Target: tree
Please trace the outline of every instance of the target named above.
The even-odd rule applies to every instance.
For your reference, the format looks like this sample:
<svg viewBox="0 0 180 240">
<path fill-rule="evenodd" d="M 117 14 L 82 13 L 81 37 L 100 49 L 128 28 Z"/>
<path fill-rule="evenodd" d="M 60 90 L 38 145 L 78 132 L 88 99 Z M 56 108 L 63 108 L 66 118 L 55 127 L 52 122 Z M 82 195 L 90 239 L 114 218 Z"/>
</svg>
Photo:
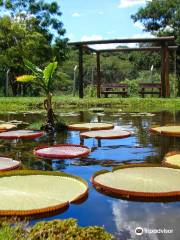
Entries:
<svg viewBox="0 0 180 240">
<path fill-rule="evenodd" d="M 145 7 L 144 8 L 140 8 L 136 14 L 132 15 L 132 20 L 133 18 L 134 22 L 140 21 L 144 26 L 145 27 L 145 31 L 151 32 L 153 34 L 157 36 L 163 36 L 174 35 L 176 40 L 176 44 L 180 46 L 180 4 L 179 0 L 153 0 L 151 1 L 147 1 L 147 3 Z M 179 84 L 178 84 L 179 94 L 180 96 L 180 50 L 178 47 L 176 60 L 177 62 L 177 76 Z"/>
<path fill-rule="evenodd" d="M 44 37 L 45 35 L 49 42 L 49 43 L 56 42 L 58 42 L 60 39 L 65 33 L 65 29 L 63 28 L 63 24 L 60 20 L 60 18 L 62 14 L 60 10 L 60 7 L 56 1 L 54 1 L 50 3 L 48 3 L 43 0 L 0 0 L 1 11 L 6 10 L 10 15 L 13 19 L 17 19 L 26 20 L 26 23 L 30 29 L 35 28 L 36 31 L 43 33 Z M 53 33 L 49 30 L 53 30 Z"/>
<path fill-rule="evenodd" d="M 146 31 L 152 32 L 154 34 L 159 36 L 164 35 L 175 35 L 177 44 L 180 44 L 180 7 L 179 0 L 153 0 L 151 1 L 147 1 L 147 3 L 145 7 L 144 8 L 140 8 L 136 14 L 132 15 L 132 20 L 133 18 L 134 22 L 140 21 L 144 26 Z"/>
<path fill-rule="evenodd" d="M 52 99 L 53 83 L 54 79 L 53 76 L 57 67 L 57 62 L 54 62 L 56 61 L 50 63 L 42 70 L 38 67 L 29 61 L 27 60 L 25 60 L 25 66 L 34 74 L 32 75 L 23 75 L 16 78 L 17 81 L 19 82 L 26 83 L 31 82 L 42 89 L 46 96 L 46 98 L 44 101 L 44 106 L 47 112 L 47 119 L 45 127 L 45 130 L 53 130 L 55 126 L 54 119 L 55 116 L 53 111 L 52 104 Z"/>
<path fill-rule="evenodd" d="M 25 73 L 25 70 L 23 62 L 23 58 L 27 58 L 30 59 L 37 64 L 43 63 L 48 61 L 53 56 L 51 47 L 48 42 L 44 35 L 34 30 L 27 29 L 26 23 L 16 20 L 12 20 L 9 16 L 5 16 L 0 19 L 0 70 L 4 79 L 6 78 L 6 73 L 8 72 L 9 81 L 12 88 L 13 95 L 17 95 L 18 89 L 21 85 L 15 81 L 17 75 L 21 75 L 21 74 Z"/>
<path fill-rule="evenodd" d="M 2 79 L 5 79 L 7 74 L 12 88 L 13 95 L 17 95 L 19 91 L 18 89 L 21 88 L 21 84 L 17 84 L 15 80 L 16 76 L 26 73 L 25 72 L 23 61 L 24 58 L 31 59 L 32 62 L 43 67 L 51 58 L 52 60 L 55 56 L 58 61 L 65 60 L 67 53 L 67 39 L 62 36 L 66 33 L 60 18 L 62 14 L 60 10 L 60 7 L 57 2 L 46 3 L 44 0 L 0 0 L 0 10 L 1 14 L 0 21 L 0 57 L 1 55 L 0 63 L 0 67 Z"/>
</svg>

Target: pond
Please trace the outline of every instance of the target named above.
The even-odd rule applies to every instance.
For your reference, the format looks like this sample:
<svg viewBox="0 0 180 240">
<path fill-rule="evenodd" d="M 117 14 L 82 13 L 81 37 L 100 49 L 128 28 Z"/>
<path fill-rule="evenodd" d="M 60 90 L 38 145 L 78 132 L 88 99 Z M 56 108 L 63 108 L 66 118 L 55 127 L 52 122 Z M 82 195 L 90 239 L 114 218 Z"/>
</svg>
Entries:
<svg viewBox="0 0 180 240">
<path fill-rule="evenodd" d="M 180 233 L 179 223 L 180 221 L 180 202 L 162 203 L 155 203 L 132 201 L 118 199 L 103 195 L 95 190 L 92 186 L 90 179 L 94 172 L 103 169 L 109 169 L 121 163 L 139 163 L 143 162 L 152 163 L 160 163 L 167 152 L 180 150 L 180 139 L 176 138 L 163 137 L 149 134 L 149 128 L 153 125 L 180 124 L 180 112 L 156 112 L 152 114 L 144 113 L 127 113 L 109 110 L 104 113 L 94 113 L 86 111 L 82 112 L 71 112 L 61 114 L 61 118 L 72 123 L 93 121 L 112 122 L 124 129 L 127 129 L 135 133 L 132 137 L 116 140 L 102 140 L 101 142 L 91 139 L 86 139 L 84 144 L 91 148 L 92 152 L 87 158 L 71 160 L 53 160 L 41 159 L 33 155 L 33 149 L 37 146 L 52 144 L 63 143 L 80 144 L 79 132 L 72 131 L 56 134 L 54 137 L 50 136 L 44 136 L 36 140 L 10 141 L 6 141 L 0 140 L 0 156 L 11 157 L 17 160 L 21 160 L 24 168 L 57 171 L 61 171 L 77 175 L 87 180 L 89 184 L 89 195 L 86 201 L 78 205 L 71 204 L 69 208 L 63 213 L 43 219 L 44 220 L 71 218 L 76 218 L 81 226 L 96 225 L 104 226 L 109 231 L 113 233 L 117 239 L 123 240 L 130 239 L 168 239 L 179 239 Z M 15 119 L 31 123 L 37 121 L 43 120 L 43 114 L 24 113 L 18 114 L 9 113 L 0 115 L 0 120 L 10 121 Z M 143 238 L 135 235 L 135 227 L 140 227 L 148 229 L 168 229 L 174 232 L 162 235 L 161 233 L 143 235 Z M 33 220 L 31 223 L 42 220 Z"/>
</svg>

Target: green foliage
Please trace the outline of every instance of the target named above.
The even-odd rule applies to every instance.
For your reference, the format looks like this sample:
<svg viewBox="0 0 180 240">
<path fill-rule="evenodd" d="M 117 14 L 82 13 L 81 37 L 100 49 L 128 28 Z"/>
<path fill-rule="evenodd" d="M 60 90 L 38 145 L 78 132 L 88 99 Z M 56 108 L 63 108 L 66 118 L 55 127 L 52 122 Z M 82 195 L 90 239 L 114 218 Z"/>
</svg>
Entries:
<svg viewBox="0 0 180 240">
<path fill-rule="evenodd" d="M 80 108 L 86 110 L 90 108 L 104 107 L 112 109 L 120 108 L 124 111 L 128 111 L 133 112 L 134 108 L 138 111 L 142 112 L 157 111 L 161 111 L 166 110 L 171 111 L 180 110 L 180 98 L 174 99 L 176 98 L 165 99 L 153 97 L 154 98 L 145 98 L 143 99 L 139 97 L 133 98 L 102 98 L 99 99 L 94 97 L 89 97 L 82 99 L 77 98 L 79 97 L 73 97 L 70 95 L 65 96 L 61 95 L 62 96 L 54 96 L 54 106 L 55 110 L 59 111 L 59 109 L 71 109 L 79 111 Z M 43 97 L 15 97 L 17 98 L 11 97 L 4 97 L 6 98 L 0 97 L 0 111 L 5 113 L 10 112 L 25 112 L 29 111 L 38 112 L 44 108 L 43 103 Z"/>
<path fill-rule="evenodd" d="M 25 69 L 23 65 L 23 58 L 29 59 L 36 64 L 42 67 L 51 59 L 54 57 L 59 61 L 66 59 L 67 49 L 67 38 L 64 38 L 65 30 L 61 21 L 61 13 L 59 4 L 55 1 L 48 3 L 43 0 L 0 0 L 0 11 L 4 14 L 1 14 L 0 19 L 0 74 L 5 84 L 5 80 L 7 76 L 7 72 L 9 72 L 8 78 L 12 91 L 13 95 L 15 95 L 28 92 L 24 90 L 30 85 L 24 85 L 23 87 L 15 81 L 16 76 L 25 74 Z"/>
<path fill-rule="evenodd" d="M 22 225 L 18 225 L 10 226 L 10 225 L 6 223 L 2 223 L 1 225 L 0 232 L 0 240 L 23 240 L 27 239 L 32 240 L 83 240 L 108 240 L 112 239 L 112 235 L 105 231 L 104 228 L 96 226 L 90 227 L 80 227 L 77 225 L 77 221 L 74 219 L 66 219 L 64 220 L 55 220 L 48 222 L 41 222 L 37 223 L 33 226 L 28 228 L 26 227 L 25 229 Z"/>
<path fill-rule="evenodd" d="M 179 0 L 154 0 L 150 1 L 147 1 L 146 6 L 139 9 L 137 13 L 131 16 L 135 23 L 136 22 L 139 21 L 144 25 L 145 31 L 151 32 L 153 34 L 157 36 L 167 36 L 171 35 L 175 36 L 175 40 L 177 45 L 180 45 L 180 4 Z M 178 82 L 177 86 L 178 90 L 178 95 L 180 92 L 180 74 L 178 69 L 180 68 L 180 59 L 179 48 L 177 51 L 176 63 L 177 61 L 177 74 Z M 170 61 L 172 66 L 173 59 L 172 61 L 172 56 L 170 56 Z"/>
<path fill-rule="evenodd" d="M 85 91 L 85 96 L 90 97 L 96 97 L 97 96 L 97 92 L 96 87 L 97 86 L 89 85 L 85 88 L 85 89 L 84 93 Z"/>
<path fill-rule="evenodd" d="M 108 240 L 112 239 L 112 236 L 108 233 L 101 227 L 93 226 L 95 227 L 85 227 L 85 228 L 77 226 L 77 221 L 74 219 L 69 219 L 65 220 L 56 220 L 49 222 L 41 222 L 36 224 L 30 231 L 30 239 L 37 240 L 41 239 L 44 240 L 58 239 L 67 240 L 96 240 L 100 240 L 98 239 L 104 240 Z"/>
<path fill-rule="evenodd" d="M 19 239 L 23 240 L 27 239 L 27 234 L 23 228 L 23 226 L 19 224 L 18 224 L 13 227 L 11 227 L 11 225 L 7 223 L 1 223 L 0 226 L 0 240 L 21 240 Z"/>
<path fill-rule="evenodd" d="M 57 67 L 57 62 L 53 62 L 48 64 L 44 69 L 43 71 L 38 67 L 29 61 L 27 60 L 24 61 L 27 68 L 31 70 L 34 75 L 25 75 L 17 77 L 16 80 L 19 82 L 27 82 L 32 81 L 30 82 L 37 84 L 35 85 L 41 88 L 41 89 L 45 91 L 46 95 L 47 94 L 52 90 L 53 78 L 53 76 Z"/>
<path fill-rule="evenodd" d="M 5 0 L 1 2 L 1 8 L 5 8 L 10 15 L 15 19 L 17 18 L 21 20 L 25 21 L 29 28 L 30 27 L 36 29 L 37 32 L 43 33 L 43 34 L 49 42 L 49 43 L 60 41 L 65 32 L 65 30 L 61 21 L 60 22 L 60 18 L 62 14 L 60 10 L 60 7 L 56 1 L 53 1 L 49 3 L 47 1 L 41 0 Z M 53 30 L 55 34 L 50 33 L 50 29 L 54 29 Z M 66 42 L 65 38 L 63 41 L 65 41 Z"/>
<path fill-rule="evenodd" d="M 144 26 L 146 31 L 149 31 L 159 35 L 174 35 L 178 38 L 176 39 L 177 43 L 180 43 L 180 7 L 179 0 L 154 0 L 150 1 L 146 1 L 148 2 L 144 8 L 140 8 L 136 14 L 131 16 L 135 22 L 138 21 L 142 22 Z"/>
<path fill-rule="evenodd" d="M 23 75 L 19 77 L 17 77 L 17 81 L 20 82 L 24 83 L 23 82 L 25 83 L 33 81 L 37 81 L 36 80 L 35 76 L 31 75 Z"/>
<path fill-rule="evenodd" d="M 62 95 L 62 92 L 67 93 L 72 93 L 73 83 L 73 81 L 69 75 L 70 74 L 68 74 L 64 72 L 56 70 L 58 71 L 55 73 L 55 77 L 54 86 L 53 84 L 55 91 L 56 95 L 57 94 L 61 93 Z"/>
<path fill-rule="evenodd" d="M 16 76 L 21 75 L 25 73 L 25 68 L 23 62 L 23 58 L 28 58 L 37 64 L 41 64 L 51 58 L 52 54 L 51 46 L 48 43 L 47 39 L 42 35 L 44 34 L 39 33 L 32 29 L 28 29 L 26 25 L 22 22 L 14 20 L 9 17 L 2 17 L 0 20 L 0 70 L 2 79 L 6 79 L 7 71 L 9 71 L 8 77 L 10 85 L 12 89 L 13 95 L 17 95 L 19 90 L 20 84 L 17 84 L 16 80 Z"/>
</svg>

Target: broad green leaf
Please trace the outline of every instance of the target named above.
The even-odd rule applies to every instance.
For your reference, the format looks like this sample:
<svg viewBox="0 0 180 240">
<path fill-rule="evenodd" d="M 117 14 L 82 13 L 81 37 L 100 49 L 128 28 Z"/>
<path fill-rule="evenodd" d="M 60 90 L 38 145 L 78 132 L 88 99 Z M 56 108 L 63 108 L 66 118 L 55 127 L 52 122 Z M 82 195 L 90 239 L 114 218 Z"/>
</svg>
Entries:
<svg viewBox="0 0 180 240">
<path fill-rule="evenodd" d="M 40 78 L 44 77 L 43 76 L 43 71 L 41 69 L 31 62 L 29 60 L 25 59 L 24 62 L 25 66 L 29 69 L 37 76 Z"/>
<path fill-rule="evenodd" d="M 53 63 L 49 63 L 47 67 L 45 68 L 43 72 L 44 78 L 46 85 L 47 86 L 49 87 L 51 79 L 52 79 L 53 74 L 55 71 L 57 67 L 57 62 L 51 62 Z"/>
<path fill-rule="evenodd" d="M 18 76 L 16 79 L 16 81 L 25 83 L 35 81 L 38 79 L 33 75 L 21 75 L 23 76 Z"/>
</svg>

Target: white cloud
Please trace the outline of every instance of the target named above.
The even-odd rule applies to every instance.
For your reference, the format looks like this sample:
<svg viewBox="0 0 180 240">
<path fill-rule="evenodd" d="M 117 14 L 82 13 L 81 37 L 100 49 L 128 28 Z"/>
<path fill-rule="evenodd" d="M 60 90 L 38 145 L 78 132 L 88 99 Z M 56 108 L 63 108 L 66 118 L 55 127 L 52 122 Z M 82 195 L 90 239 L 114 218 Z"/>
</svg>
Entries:
<svg viewBox="0 0 180 240">
<path fill-rule="evenodd" d="M 110 49 L 115 48 L 120 44 L 96 44 L 94 45 L 89 45 L 90 47 L 96 49 L 96 50 L 105 49 Z M 81 41 L 89 41 L 97 40 L 101 40 L 105 39 L 100 35 L 97 35 L 95 34 L 90 36 L 84 35 L 81 39 Z"/>
<path fill-rule="evenodd" d="M 132 38 L 153 38 L 154 37 L 151 33 L 145 32 L 139 34 L 135 34 L 130 38 L 134 39 Z M 138 47 L 138 43 L 129 43 L 125 44 L 125 45 L 131 48 L 133 48 Z"/>
<path fill-rule="evenodd" d="M 131 7 L 135 5 L 139 5 L 147 3 L 146 2 L 146 0 L 121 0 L 118 6 L 120 8 L 126 8 Z"/>
<path fill-rule="evenodd" d="M 120 234 L 118 234 L 119 239 L 124 236 L 128 236 L 129 235 L 128 239 L 142 239 L 135 235 L 135 231 L 136 227 L 141 227 L 144 229 L 176 229 L 177 231 L 173 230 L 173 234 L 167 234 L 163 234 L 163 240 L 169 240 L 171 235 L 172 235 L 173 239 L 178 239 L 178 233 L 179 225 L 178 227 L 179 219 L 179 214 L 180 212 L 178 208 L 172 207 L 172 205 L 167 206 L 166 204 L 161 204 L 141 203 L 133 203 L 126 201 L 119 200 L 119 201 L 112 200 L 108 202 L 112 208 L 113 219 L 116 227 L 116 231 Z M 160 235 L 160 234 L 156 233 L 152 234 L 148 234 L 144 232 L 143 239 L 154 240 L 158 240 Z M 167 218 L 172 220 L 171 222 L 167 221 Z"/>
<path fill-rule="evenodd" d="M 144 28 L 143 24 L 139 22 L 135 22 L 133 25 L 137 28 L 141 29 L 142 31 Z"/>
<path fill-rule="evenodd" d="M 153 36 L 152 34 L 148 32 L 144 32 L 142 33 L 135 34 L 131 37 L 134 38 L 154 38 L 154 34 Z"/>
<path fill-rule="evenodd" d="M 138 47 L 138 43 L 111 43 L 109 44 L 102 44 L 88 45 L 92 48 L 97 49 L 95 50 L 110 49 L 114 49 L 118 47 L 119 46 L 126 46 L 130 48 L 133 48 Z M 146 32 L 138 34 L 135 34 L 131 37 L 117 37 L 114 39 L 123 39 L 144 38 L 151 38 L 155 37 L 150 33 Z M 84 35 L 81 39 L 81 41 L 85 41 L 106 40 L 102 37 L 104 36 L 93 34 L 95 35 L 87 36 L 89 35 Z"/>
<path fill-rule="evenodd" d="M 80 13 L 76 12 L 75 12 L 71 15 L 74 17 L 80 17 Z"/>
</svg>

